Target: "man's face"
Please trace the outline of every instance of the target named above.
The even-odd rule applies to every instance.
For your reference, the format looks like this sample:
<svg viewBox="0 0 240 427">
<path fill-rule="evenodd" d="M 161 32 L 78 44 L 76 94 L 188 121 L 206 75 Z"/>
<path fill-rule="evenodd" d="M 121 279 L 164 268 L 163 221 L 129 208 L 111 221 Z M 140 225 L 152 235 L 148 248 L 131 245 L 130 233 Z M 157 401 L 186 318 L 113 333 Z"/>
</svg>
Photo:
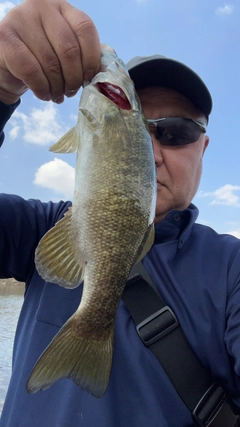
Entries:
<svg viewBox="0 0 240 427">
<path fill-rule="evenodd" d="M 197 141 L 188 145 L 171 147 L 161 145 L 160 141 L 156 139 L 154 131 L 151 134 L 152 138 L 156 168 L 157 180 L 157 197 L 155 223 L 161 221 L 170 210 L 175 209 L 183 210 L 188 207 L 194 196 L 199 185 L 202 169 L 202 160 L 204 152 L 210 140 L 203 132 Z M 142 105 L 143 111 L 147 119 L 155 119 L 167 117 L 183 117 L 195 119 L 206 122 L 204 117 L 189 100 L 182 95 L 175 91 L 167 88 L 159 87 L 150 87 L 139 90 L 138 94 Z"/>
</svg>

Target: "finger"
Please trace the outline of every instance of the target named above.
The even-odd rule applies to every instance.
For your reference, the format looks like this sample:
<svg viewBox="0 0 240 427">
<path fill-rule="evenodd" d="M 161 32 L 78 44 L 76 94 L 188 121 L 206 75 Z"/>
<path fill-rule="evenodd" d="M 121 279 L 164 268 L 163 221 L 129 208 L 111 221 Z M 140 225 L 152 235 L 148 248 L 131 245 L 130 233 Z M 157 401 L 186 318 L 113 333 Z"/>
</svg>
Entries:
<svg viewBox="0 0 240 427">
<path fill-rule="evenodd" d="M 27 87 L 31 89 L 37 97 L 44 100 L 49 96 L 49 83 L 38 61 L 26 45 L 26 44 L 19 39 L 19 36 L 7 28 L 7 29 L 0 32 L 2 51 L 2 63 L 6 70 L 2 69 L 2 73 L 7 70 L 8 70 L 9 88 L 8 85 L 8 81 L 5 81 L 5 89 L 9 91 L 16 91 L 19 86 L 20 94 L 25 91 Z M 6 49 L 4 49 L 4 45 L 8 45 Z M 4 44 L 4 37 L 6 41 Z"/>
<path fill-rule="evenodd" d="M 58 39 L 58 32 L 70 32 L 70 29 L 64 30 L 69 24 L 63 22 L 59 22 L 59 20 L 64 21 L 61 16 L 60 11 L 54 3 L 42 1 L 36 5 L 34 1 L 25 2 L 28 21 L 23 25 L 25 18 L 25 13 L 24 2 L 22 5 L 21 10 L 19 6 L 19 13 L 22 18 L 18 20 L 19 24 L 16 27 L 16 31 L 19 37 L 35 58 L 39 70 L 41 69 L 47 83 L 47 92 L 46 97 L 55 101 L 62 98 L 65 90 L 65 85 L 60 60 L 45 31 L 44 26 L 45 21 L 49 20 L 53 26 L 54 36 L 57 41 Z M 28 75 L 26 82 L 31 90 L 39 97 L 39 93 L 46 93 L 46 85 L 42 88 L 38 88 L 39 81 L 34 79 L 34 73 L 32 77 Z"/>
<path fill-rule="evenodd" d="M 100 60 L 100 45 L 96 28 L 88 16 L 76 9 L 64 0 L 44 0 L 40 2 L 35 0 L 25 0 L 25 2 L 11 10 L 6 17 L 5 26 L 1 23 L 0 36 L 6 39 L 1 41 L 1 48 L 4 63 L 6 68 L 15 78 L 24 83 L 24 91 L 28 86 L 38 98 L 56 100 L 63 97 L 64 92 L 73 95 L 74 91 L 78 90 L 84 78 L 89 79 L 98 71 Z"/>
<path fill-rule="evenodd" d="M 34 2 L 27 1 L 14 8 L 9 12 L 1 23 L 0 32 L 1 50 L 0 54 L 3 65 L 13 76 L 23 82 L 38 98 L 48 100 L 52 99 L 51 88 L 49 81 L 44 69 L 46 63 L 49 68 L 53 75 L 54 74 L 57 90 L 53 96 L 57 98 L 63 95 L 64 91 L 64 85 L 63 78 L 59 61 L 54 51 L 45 34 L 41 24 L 39 11 L 34 8 Z M 44 61 L 41 63 L 38 58 L 38 51 L 44 57 Z"/>
<path fill-rule="evenodd" d="M 47 38 L 58 60 L 61 71 L 63 87 L 61 86 L 62 94 L 70 95 L 78 90 L 81 86 L 83 82 L 82 56 L 80 47 L 76 36 L 66 20 L 60 12 L 59 14 L 55 14 L 54 23 L 50 16 L 52 15 L 42 17 L 42 25 Z M 44 69 L 49 82 L 52 94 L 58 89 L 53 66 L 51 69 L 49 62 L 49 58 L 45 58 L 44 51 L 38 50 L 35 54 L 38 58 Z"/>
<path fill-rule="evenodd" d="M 92 20 L 83 12 L 73 7 L 66 2 L 65 2 L 61 8 L 64 19 L 65 18 L 72 30 L 75 35 L 79 45 L 81 54 L 82 71 L 84 80 L 91 80 L 95 74 L 99 71 L 100 66 L 100 62 L 101 50 L 98 32 Z"/>
<path fill-rule="evenodd" d="M 39 13 L 36 19 L 35 15 L 26 28 L 21 28 L 21 36 L 31 51 L 37 59 L 48 81 L 52 101 L 62 100 L 63 93 L 69 96 L 73 96 L 83 83 L 83 78 L 88 79 L 98 71 L 100 59 L 100 44 L 95 26 L 87 15 L 72 6 L 66 2 L 62 2 L 62 8 L 57 8 L 58 2 L 46 2 L 43 0 L 39 6 Z M 37 89 L 31 85 L 31 89 L 36 93 Z M 78 29 L 79 24 L 81 28 L 81 35 Z M 67 16 L 63 14 L 67 11 Z M 39 17 L 40 23 L 37 19 Z"/>
</svg>

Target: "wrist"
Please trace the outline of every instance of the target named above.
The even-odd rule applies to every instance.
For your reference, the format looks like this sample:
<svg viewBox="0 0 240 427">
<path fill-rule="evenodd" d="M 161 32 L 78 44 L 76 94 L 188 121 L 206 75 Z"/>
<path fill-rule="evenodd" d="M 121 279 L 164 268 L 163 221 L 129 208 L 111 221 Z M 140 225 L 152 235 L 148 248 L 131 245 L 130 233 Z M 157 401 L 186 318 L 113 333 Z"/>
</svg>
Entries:
<svg viewBox="0 0 240 427">
<path fill-rule="evenodd" d="M 23 85 L 20 87 L 15 87 L 13 81 L 12 84 L 8 84 L 7 88 L 6 86 L 5 88 L 4 85 L 0 85 L 0 101 L 7 105 L 11 105 L 14 104 L 19 101 L 22 95 L 26 92 L 28 88 L 27 87 Z M 7 89 L 11 88 L 12 90 L 10 91 Z"/>
<path fill-rule="evenodd" d="M 11 104 L 7 104 L 0 100 L 0 148 L 4 140 L 4 134 L 3 130 L 5 126 L 5 125 L 10 118 L 13 113 L 20 103 L 20 99 L 18 102 Z"/>
<path fill-rule="evenodd" d="M 15 94 L 10 94 L 5 91 L 1 89 L 0 90 L 0 101 L 5 104 L 8 105 L 12 105 L 19 101 L 20 97 L 19 95 Z"/>
</svg>

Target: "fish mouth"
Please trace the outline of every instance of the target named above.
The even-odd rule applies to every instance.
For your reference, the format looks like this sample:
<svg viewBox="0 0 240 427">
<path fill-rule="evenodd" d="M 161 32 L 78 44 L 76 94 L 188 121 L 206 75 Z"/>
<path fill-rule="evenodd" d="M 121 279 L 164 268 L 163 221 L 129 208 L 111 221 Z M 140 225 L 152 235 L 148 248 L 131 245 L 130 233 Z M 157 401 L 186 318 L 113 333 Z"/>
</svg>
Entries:
<svg viewBox="0 0 240 427">
<path fill-rule="evenodd" d="M 131 110 L 131 105 L 123 90 L 118 86 L 111 83 L 105 82 L 97 82 L 96 85 L 100 93 L 105 96 L 116 105 L 120 108 L 124 110 Z"/>
</svg>

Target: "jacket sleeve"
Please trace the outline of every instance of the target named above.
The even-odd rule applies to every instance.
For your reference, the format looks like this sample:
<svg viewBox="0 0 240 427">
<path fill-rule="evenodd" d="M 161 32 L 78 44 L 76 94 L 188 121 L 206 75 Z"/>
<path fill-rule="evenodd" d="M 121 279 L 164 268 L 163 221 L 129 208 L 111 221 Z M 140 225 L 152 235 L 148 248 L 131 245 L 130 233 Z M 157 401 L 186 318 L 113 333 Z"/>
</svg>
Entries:
<svg viewBox="0 0 240 427">
<path fill-rule="evenodd" d="M 8 278 L 12 277 L 20 281 L 26 281 L 32 274 L 35 268 L 34 261 L 34 253 L 40 239 L 63 215 L 70 203 L 66 202 L 52 203 L 43 203 L 37 200 L 25 200 L 19 196 L 3 194 L 0 194 L 0 278 Z M 4 126 L 20 103 L 20 101 L 10 106 L 5 104 L 0 101 L 0 147 L 4 140 Z"/>
<path fill-rule="evenodd" d="M 232 263 L 229 268 L 228 274 L 229 278 L 228 295 L 226 307 L 226 328 L 225 337 L 224 337 L 227 349 L 233 363 L 233 371 L 236 375 L 235 379 L 238 390 L 238 407 L 240 404 L 240 340 L 240 273 L 240 249 L 239 249 Z"/>
<path fill-rule="evenodd" d="M 15 110 L 19 105 L 20 104 L 20 100 L 16 103 L 11 105 L 7 105 L 0 101 L 0 148 L 3 143 L 4 139 L 4 128 L 7 122 Z"/>
<path fill-rule="evenodd" d="M 25 200 L 19 196 L 3 194 L 0 194 L 0 278 L 8 278 L 12 277 L 20 281 L 26 281 L 32 275 L 35 268 L 34 259 L 35 250 L 41 238 L 58 220 L 62 218 L 64 213 L 70 205 L 70 202 L 66 202 L 52 203 L 54 202 L 43 203 L 38 200 Z"/>
</svg>

